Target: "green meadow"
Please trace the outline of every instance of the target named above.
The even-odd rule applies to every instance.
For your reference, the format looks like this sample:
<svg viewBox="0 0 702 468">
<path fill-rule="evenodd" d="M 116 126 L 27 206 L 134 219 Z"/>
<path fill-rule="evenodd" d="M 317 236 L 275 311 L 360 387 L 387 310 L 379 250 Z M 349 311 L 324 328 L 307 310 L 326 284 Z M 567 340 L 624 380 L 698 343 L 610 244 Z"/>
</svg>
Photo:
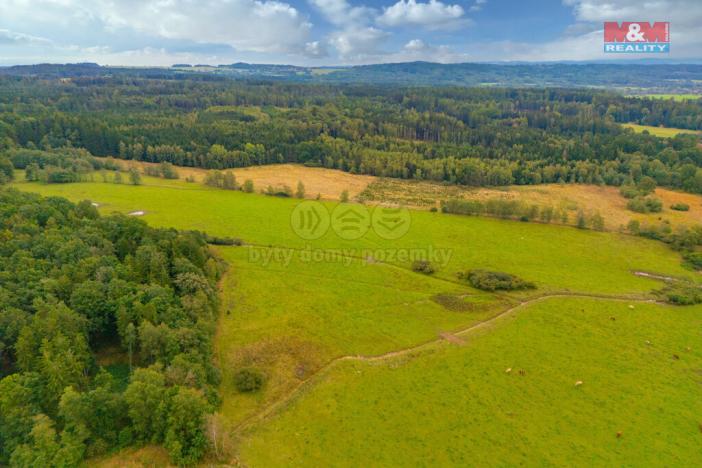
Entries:
<svg viewBox="0 0 702 468">
<path fill-rule="evenodd" d="M 243 459 L 253 466 L 503 466 L 694 466 L 700 463 L 700 421 L 702 409 L 699 368 L 702 357 L 699 334 L 702 323 L 702 309 L 638 304 L 631 310 L 626 302 L 585 299 L 552 299 L 529 306 L 503 322 L 475 335 L 466 335 L 464 346 L 444 343 L 419 356 L 375 362 L 350 361 L 341 363 L 313 388 L 304 393 L 277 416 L 251 430 L 242 448 Z"/>
<path fill-rule="evenodd" d="M 251 466 L 310 465 L 375 465 L 484 464 L 494 460 L 524 464 L 562 464 L 575 461 L 586 452 L 591 455 L 581 463 L 637 464 L 657 453 L 664 465 L 690 461 L 699 451 L 701 417 L 699 332 L 702 308 L 677 308 L 641 302 L 662 283 L 632 274 L 638 271 L 693 278 L 693 272 L 682 267 L 680 256 L 661 243 L 618 233 L 586 231 L 569 227 L 412 211 L 410 231 L 398 240 L 383 239 L 371 231 L 359 240 L 343 240 L 331 230 L 318 240 L 302 240 L 291 228 L 290 217 L 299 200 L 213 189 L 198 184 L 144 177 L 140 186 L 95 182 L 45 185 L 19 180 L 12 185 L 20 190 L 98 203 L 101 213 L 144 211 L 143 219 L 156 226 L 203 230 L 212 235 L 241 238 L 246 246 L 215 248 L 231 267 L 221 283 L 222 309 L 217 333 L 215 355 L 222 373 L 222 404 L 216 417 L 227 435 L 236 441 L 229 456 Z M 475 290 L 457 278 L 456 273 L 476 268 L 510 272 L 536 284 L 537 290 L 511 294 L 491 294 Z M 241 368 L 257 368 L 267 376 L 262 390 L 254 395 L 237 393 L 232 377 Z M 432 277 L 413 272 L 410 261 L 397 252 L 443 252 Z M 535 298 L 554 294 L 597 295 L 605 298 L 563 297 Z M 330 211 L 336 202 L 323 202 Z"/>
<path fill-rule="evenodd" d="M 625 127 L 633 129 L 637 133 L 641 133 L 644 131 L 648 131 L 652 135 L 665 138 L 670 138 L 674 137 L 679 134 L 695 134 L 699 135 L 701 133 L 699 131 L 684 129 L 672 128 L 658 127 L 645 125 L 641 125 L 630 123 L 622 124 Z"/>
<path fill-rule="evenodd" d="M 681 101 L 692 100 L 696 100 L 701 98 L 702 96 L 698 94 L 646 94 L 641 96 L 644 97 L 654 99 L 659 99 Z"/>
</svg>

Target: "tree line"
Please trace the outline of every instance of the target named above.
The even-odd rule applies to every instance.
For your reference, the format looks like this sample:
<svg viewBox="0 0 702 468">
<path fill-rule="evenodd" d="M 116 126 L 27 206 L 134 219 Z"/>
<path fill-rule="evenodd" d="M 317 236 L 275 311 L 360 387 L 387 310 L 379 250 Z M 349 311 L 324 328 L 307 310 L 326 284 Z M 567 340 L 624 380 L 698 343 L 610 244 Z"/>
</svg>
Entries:
<svg viewBox="0 0 702 468">
<path fill-rule="evenodd" d="M 48 198 L 7 189 L 0 190 L 0 426 L 0 464 L 20 467 L 77 465 L 82 459 L 136 443 L 163 443 L 176 464 L 192 464 L 201 457 L 207 446 L 204 422 L 218 402 L 219 370 L 212 365 L 212 341 L 218 306 L 216 284 L 224 265 L 209 252 L 204 234 L 148 227 L 143 221 L 123 215 L 101 216 L 88 200 L 75 205 L 62 198 Z M 114 347 L 122 351 L 120 363 L 99 366 L 101 352 Z"/>
<path fill-rule="evenodd" d="M 111 156 L 123 159 L 218 169 L 287 162 L 294 162 L 380 176 L 441 181 L 475 186 L 552 183 L 636 184 L 644 176 L 652 177 L 660 185 L 702 193 L 702 152 L 697 135 L 680 135 L 670 140 L 634 132 L 619 125 L 623 122 L 702 129 L 702 102 L 630 98 L 602 91 L 571 89 L 530 89 L 437 87 L 433 88 L 306 84 L 158 78 L 122 74 L 112 77 L 76 77 L 67 82 L 35 78 L 0 77 L 0 150 L 15 148 L 36 149 L 83 148 L 95 156 Z"/>
</svg>

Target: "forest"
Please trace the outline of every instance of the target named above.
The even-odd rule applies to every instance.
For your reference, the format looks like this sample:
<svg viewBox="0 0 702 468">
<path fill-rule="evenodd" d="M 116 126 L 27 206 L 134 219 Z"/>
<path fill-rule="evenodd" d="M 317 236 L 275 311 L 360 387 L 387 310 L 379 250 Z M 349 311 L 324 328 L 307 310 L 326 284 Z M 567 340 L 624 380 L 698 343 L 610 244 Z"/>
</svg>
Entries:
<svg viewBox="0 0 702 468">
<path fill-rule="evenodd" d="M 382 85 L 293 83 L 257 80 L 233 80 L 213 75 L 147 76 L 123 72 L 108 76 L 78 76 L 57 79 L 33 76 L 0 76 L 0 149 L 4 154 L 17 149 L 53 151 L 84 150 L 93 155 L 219 169 L 286 162 L 292 162 L 378 176 L 429 180 L 476 186 L 553 183 L 585 183 L 632 186 L 648 175 L 660 185 L 698 193 L 702 192 L 702 151 L 697 134 L 679 135 L 670 139 L 635 133 L 619 124 L 626 123 L 702 130 L 702 100 L 681 101 L 627 97 L 610 92 L 588 89 L 546 88 L 387 87 Z"/>
<path fill-rule="evenodd" d="M 212 362 L 212 340 L 217 314 L 216 282 L 223 271 L 223 264 L 209 252 L 204 234 L 148 227 L 144 221 L 123 215 L 100 216 L 95 206 L 88 200 L 75 205 L 62 198 L 44 198 L 8 189 L 0 191 L 0 409 L 0 465 L 24 467 L 75 466 L 83 459 L 136 443 L 163 443 L 175 464 L 191 464 L 200 459 L 208 444 L 204 432 L 207 415 L 218 405 L 219 372 Z M 128 353 L 128 367 L 100 364 L 102 354 L 115 347 Z"/>
</svg>

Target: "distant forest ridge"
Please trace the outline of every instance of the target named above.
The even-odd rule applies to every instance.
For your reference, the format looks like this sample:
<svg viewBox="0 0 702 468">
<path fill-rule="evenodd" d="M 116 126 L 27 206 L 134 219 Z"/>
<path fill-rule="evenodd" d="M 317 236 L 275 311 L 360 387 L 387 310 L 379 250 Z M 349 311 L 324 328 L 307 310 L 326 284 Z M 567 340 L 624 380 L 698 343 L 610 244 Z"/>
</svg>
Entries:
<svg viewBox="0 0 702 468">
<path fill-rule="evenodd" d="M 565 87 L 602 87 L 622 90 L 633 93 L 675 93 L 702 94 L 702 64 L 675 64 L 659 63 L 647 64 L 639 62 L 610 64 L 581 62 L 569 63 L 507 63 L 501 64 L 475 63 L 442 64 L 426 62 L 399 63 L 352 66 L 346 67 L 306 67 L 287 65 L 253 64 L 241 63 L 215 66 L 194 64 L 178 64 L 171 67 L 136 68 L 124 67 L 105 67 L 92 63 L 70 64 L 44 64 L 0 67 L 0 75 L 33 76 L 47 78 L 98 77 L 126 75 L 168 79 L 179 78 L 211 80 L 216 79 L 259 79 L 301 82 L 423 85 L 542 87 L 546 86 Z"/>
</svg>

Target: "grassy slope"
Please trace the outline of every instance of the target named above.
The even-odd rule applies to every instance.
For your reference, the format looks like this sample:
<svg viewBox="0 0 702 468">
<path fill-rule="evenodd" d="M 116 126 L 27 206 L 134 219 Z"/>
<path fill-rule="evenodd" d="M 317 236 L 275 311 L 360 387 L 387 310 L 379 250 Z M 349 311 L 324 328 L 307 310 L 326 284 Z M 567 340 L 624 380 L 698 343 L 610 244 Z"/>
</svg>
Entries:
<svg viewBox="0 0 702 468">
<path fill-rule="evenodd" d="M 680 267 L 680 258 L 660 243 L 623 235 L 576 230 L 572 228 L 417 212 L 412 212 L 412 229 L 399 241 L 385 241 L 371 234 L 354 242 L 339 240 L 332 232 L 318 241 L 304 241 L 295 235 L 289 225 L 289 215 L 298 201 L 216 190 L 183 182 L 144 178 L 145 186 L 114 185 L 100 182 L 65 185 L 15 184 L 19 188 L 49 195 L 61 195 L 73 200 L 90 199 L 100 204 L 101 212 L 146 210 L 144 218 L 153 225 L 207 230 L 210 234 L 236 236 L 259 245 L 331 248 L 379 248 L 416 247 L 452 248 L 451 262 L 431 279 L 408 271 L 407 265 L 366 264 L 356 259 L 349 264 L 334 262 L 308 263 L 293 260 L 291 264 L 250 262 L 250 252 L 271 252 L 269 247 L 219 248 L 232 267 L 223 284 L 224 308 L 216 342 L 216 352 L 223 374 L 221 415 L 225 427 L 230 427 L 280 398 L 334 357 L 351 354 L 374 355 L 436 339 L 439 333 L 464 328 L 506 306 L 455 281 L 455 271 L 479 267 L 508 271 L 537 282 L 541 291 L 567 290 L 616 294 L 645 292 L 660 286 L 653 281 L 631 275 L 632 270 L 653 271 L 671 275 L 691 275 Z M 249 365 L 264 369 L 270 378 L 263 392 L 255 396 L 236 394 L 231 377 L 237 369 Z M 470 294 L 481 305 L 472 312 L 457 312 L 442 308 L 431 299 L 436 294 Z M 386 387 L 384 396 L 379 388 L 378 402 L 392 400 L 392 405 L 415 405 L 415 401 Z M 260 462 L 256 442 L 246 450 L 247 458 Z M 367 400 L 362 405 L 350 412 L 369 410 Z M 290 453 L 294 445 L 279 448 L 281 453 Z"/>
<path fill-rule="evenodd" d="M 701 380 L 702 350 L 699 346 L 699 330 L 702 325 L 702 309 L 638 304 L 632 311 L 625 302 L 606 302 L 587 299 L 552 299 L 527 307 L 481 336 L 471 337 L 467 346 L 439 345 L 435 351 L 410 360 L 402 359 L 379 363 L 349 362 L 338 366 L 322 383 L 293 403 L 281 416 L 255 430 L 243 446 L 243 457 L 252 466 L 308 465 L 347 466 L 518 465 L 570 464 L 575 465 L 646 465 L 691 466 L 700 463 Z M 579 388 L 573 384 L 578 380 L 585 382 Z"/>
<path fill-rule="evenodd" d="M 157 226 L 207 230 L 210 234 L 236 236 L 255 244 L 294 247 L 375 249 L 418 248 L 451 249 L 451 261 L 435 276 L 455 282 L 455 272 L 470 268 L 491 268 L 515 273 L 535 282 L 544 290 L 571 290 L 606 293 L 645 292 L 656 286 L 654 281 L 632 276 L 631 270 L 653 271 L 673 275 L 691 275 L 680 266 L 679 256 L 659 243 L 624 235 L 577 230 L 573 228 L 458 216 L 418 211 L 412 212 L 412 226 L 407 235 L 396 241 L 383 240 L 371 233 L 356 241 L 346 241 L 338 238 L 331 230 L 318 241 L 306 241 L 296 236 L 289 224 L 290 213 L 299 201 L 210 189 L 180 181 L 168 182 L 147 179 L 147 183 L 164 184 L 168 187 L 153 185 L 135 186 L 100 183 L 88 183 L 61 185 L 42 185 L 34 183 L 17 183 L 16 187 L 48 195 L 59 195 L 74 200 L 90 199 L 101 204 L 102 212 L 146 210 L 144 219 Z M 326 206 L 333 208 L 334 204 L 330 202 Z"/>
<path fill-rule="evenodd" d="M 635 132 L 640 133 L 646 130 L 651 134 L 660 137 L 674 137 L 678 134 L 683 133 L 696 134 L 700 135 L 699 131 L 684 129 L 671 128 L 659 127 L 627 123 L 625 124 L 621 124 L 625 127 L 633 129 Z"/>
</svg>

